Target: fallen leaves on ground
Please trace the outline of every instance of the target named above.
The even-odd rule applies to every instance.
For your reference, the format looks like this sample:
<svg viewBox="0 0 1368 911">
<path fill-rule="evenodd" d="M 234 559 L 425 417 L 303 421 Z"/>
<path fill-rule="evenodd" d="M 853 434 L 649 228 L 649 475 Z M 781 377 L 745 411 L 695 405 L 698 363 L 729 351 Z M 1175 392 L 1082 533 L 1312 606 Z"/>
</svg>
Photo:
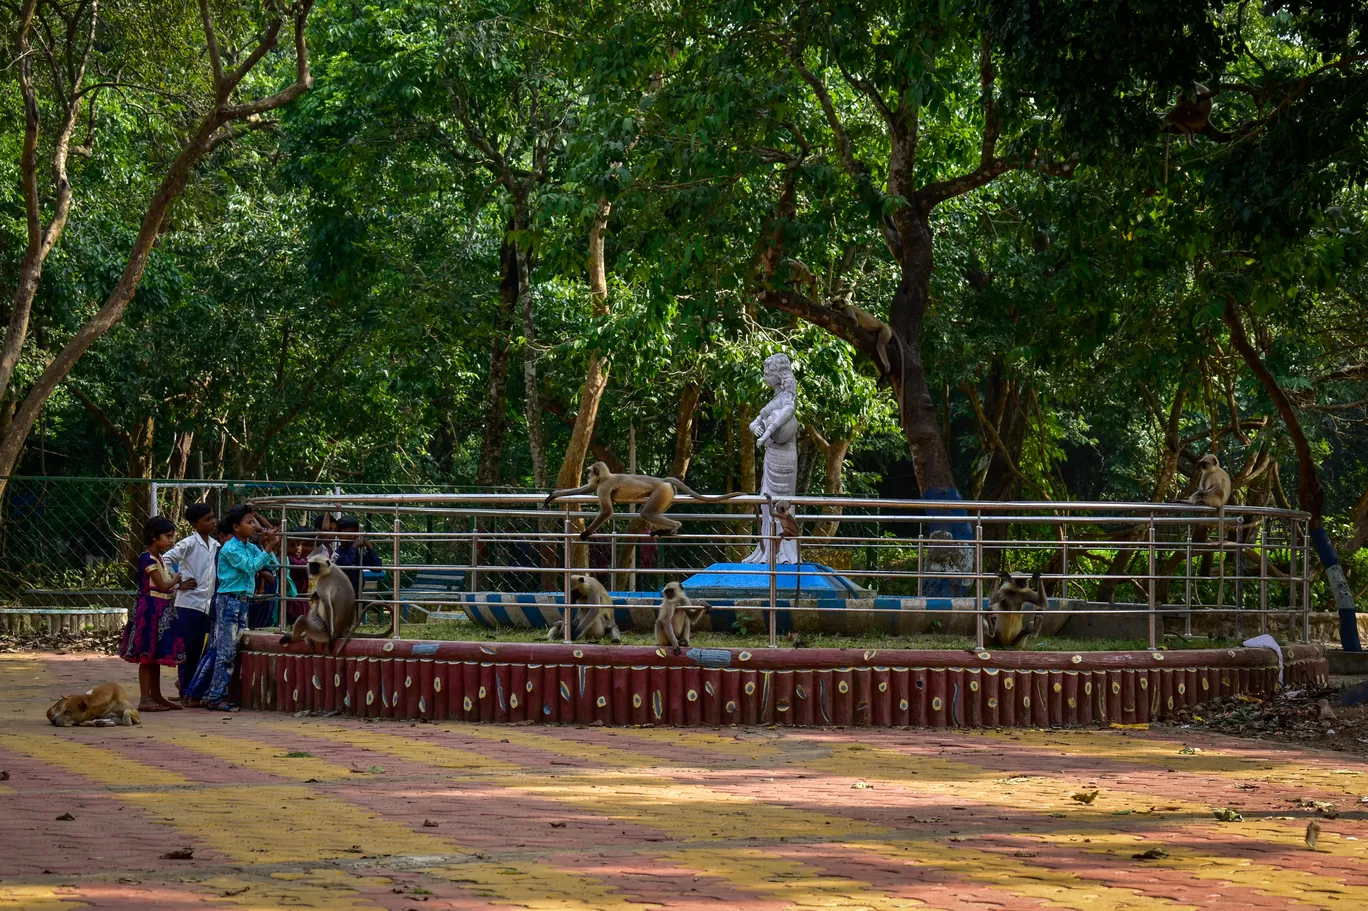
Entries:
<svg viewBox="0 0 1368 911">
<path fill-rule="evenodd" d="M 1199 729 L 1229 735 L 1308 745 L 1368 756 L 1368 705 L 1344 706 L 1339 704 L 1341 689 L 1329 687 L 1302 687 L 1262 700 L 1245 697 L 1218 697 L 1194 711 L 1186 710 L 1179 713 L 1176 726 L 1185 729 Z M 1200 753 L 1199 748 L 1186 748 L 1181 751 L 1185 756 Z"/>
</svg>

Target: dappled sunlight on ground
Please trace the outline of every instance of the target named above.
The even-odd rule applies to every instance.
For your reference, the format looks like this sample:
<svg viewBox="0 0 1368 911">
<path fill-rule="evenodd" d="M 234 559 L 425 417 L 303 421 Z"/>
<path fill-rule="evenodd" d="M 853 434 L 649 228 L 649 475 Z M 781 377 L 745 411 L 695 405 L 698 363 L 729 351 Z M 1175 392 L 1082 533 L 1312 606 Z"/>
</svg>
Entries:
<svg viewBox="0 0 1368 911">
<path fill-rule="evenodd" d="M 134 687 L 130 665 L 102 656 L 0 655 L 0 768 L 10 774 L 0 785 L 0 909 L 162 908 L 635 908 L 1040 909 L 1254 908 L 1351 910 L 1367 907 L 1368 766 L 1350 757 L 1203 734 L 1116 731 L 931 732 L 922 730 L 626 729 L 407 723 L 186 711 L 146 716 L 142 727 L 56 729 L 42 715 L 55 698 L 110 679 Z M 1322 826 L 1316 852 L 1302 843 L 1308 820 Z M 1220 822 L 1212 811 L 1229 808 L 1244 821 Z M 188 861 L 163 856 L 182 847 L 194 850 Z"/>
</svg>

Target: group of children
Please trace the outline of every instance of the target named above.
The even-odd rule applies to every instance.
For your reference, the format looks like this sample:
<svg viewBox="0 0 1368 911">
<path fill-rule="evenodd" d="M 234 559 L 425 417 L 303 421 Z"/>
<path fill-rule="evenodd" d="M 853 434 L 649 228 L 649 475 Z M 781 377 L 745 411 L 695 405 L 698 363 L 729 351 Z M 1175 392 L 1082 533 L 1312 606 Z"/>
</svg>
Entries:
<svg viewBox="0 0 1368 911">
<path fill-rule="evenodd" d="M 275 555 L 280 531 L 248 503 L 235 504 L 219 519 L 207 503 L 189 506 L 185 517 L 194 531 L 177 543 L 175 523 L 163 516 L 153 516 L 144 527 L 145 550 L 137 562 L 137 599 L 122 636 L 120 653 L 124 659 L 139 666 L 140 712 L 160 712 L 195 706 L 222 712 L 238 711 L 228 692 L 240 635 L 248 628 L 276 625 L 277 577 L 285 577 L 287 623 L 306 613 L 309 603 L 298 596 L 308 590 L 307 556 L 316 543 L 332 541 L 333 560 L 360 592 L 363 567 L 382 565 L 378 555 L 362 535 L 358 521 L 347 516 L 337 520 L 325 513 L 317 519 L 313 530 L 297 529 L 291 533 L 287 573 L 277 573 L 281 566 Z M 161 692 L 160 667 L 176 665 L 179 701 L 168 699 Z"/>
</svg>

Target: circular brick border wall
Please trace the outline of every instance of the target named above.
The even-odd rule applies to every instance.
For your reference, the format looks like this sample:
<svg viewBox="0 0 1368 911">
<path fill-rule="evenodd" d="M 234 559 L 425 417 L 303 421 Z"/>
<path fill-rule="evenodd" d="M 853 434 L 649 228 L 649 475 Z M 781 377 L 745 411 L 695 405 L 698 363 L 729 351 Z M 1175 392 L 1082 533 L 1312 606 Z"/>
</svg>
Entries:
<svg viewBox="0 0 1368 911">
<path fill-rule="evenodd" d="M 1278 655 L 1272 650 L 1247 648 L 1113 652 L 982 652 L 942 650 L 768 649 L 688 649 L 677 655 L 664 648 L 559 644 L 352 640 L 333 654 L 313 653 L 303 644 L 281 647 L 278 635 L 249 634 L 241 651 L 242 703 L 249 710 L 304 711 L 407 720 L 458 720 L 471 722 L 699 726 L 733 725 L 990 727 L 1011 726 L 1045 727 L 1159 721 L 1220 695 L 1268 696 L 1279 687 Z M 1329 673 L 1323 644 L 1301 644 L 1284 647 L 1283 685 L 1324 683 Z"/>
</svg>

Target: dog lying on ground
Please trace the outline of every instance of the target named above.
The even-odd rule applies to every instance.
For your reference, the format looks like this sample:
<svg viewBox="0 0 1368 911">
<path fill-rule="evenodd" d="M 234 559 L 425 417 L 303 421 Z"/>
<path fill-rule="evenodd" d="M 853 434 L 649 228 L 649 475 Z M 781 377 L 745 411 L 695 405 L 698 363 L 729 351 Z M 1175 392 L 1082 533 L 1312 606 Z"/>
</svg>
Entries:
<svg viewBox="0 0 1368 911">
<path fill-rule="evenodd" d="M 104 683 L 91 689 L 84 694 L 62 697 L 47 712 L 47 717 L 53 725 L 61 727 L 88 725 L 95 726 L 136 725 L 141 723 L 140 714 L 129 699 L 124 689 L 118 683 Z"/>
</svg>

